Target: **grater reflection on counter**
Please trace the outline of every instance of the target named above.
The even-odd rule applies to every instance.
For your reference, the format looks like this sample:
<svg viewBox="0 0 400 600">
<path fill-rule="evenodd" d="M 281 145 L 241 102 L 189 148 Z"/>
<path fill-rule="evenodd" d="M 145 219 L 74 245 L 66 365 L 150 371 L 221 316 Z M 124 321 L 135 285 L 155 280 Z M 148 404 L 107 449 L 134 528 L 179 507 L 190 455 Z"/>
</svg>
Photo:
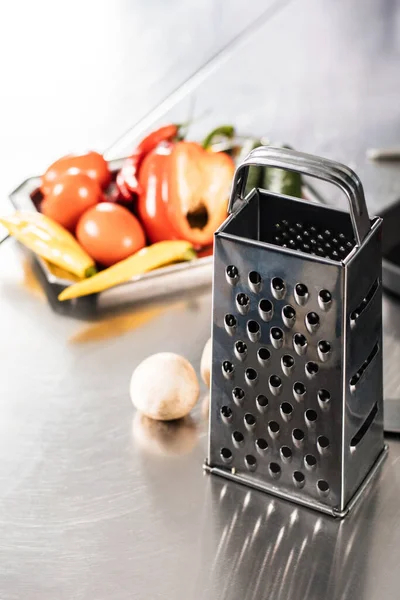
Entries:
<svg viewBox="0 0 400 600">
<path fill-rule="evenodd" d="M 350 168 L 332 161 L 282 148 L 261 147 L 252 151 L 236 171 L 229 206 L 229 217 L 215 234 L 214 256 L 212 361 L 209 455 L 205 467 L 208 471 L 336 516 L 344 516 L 368 484 L 386 454 L 383 433 L 381 267 L 381 218 L 369 219 L 360 180 Z M 331 182 L 345 192 L 351 213 L 255 188 L 244 197 L 248 172 L 251 166 L 281 168 Z"/>
</svg>

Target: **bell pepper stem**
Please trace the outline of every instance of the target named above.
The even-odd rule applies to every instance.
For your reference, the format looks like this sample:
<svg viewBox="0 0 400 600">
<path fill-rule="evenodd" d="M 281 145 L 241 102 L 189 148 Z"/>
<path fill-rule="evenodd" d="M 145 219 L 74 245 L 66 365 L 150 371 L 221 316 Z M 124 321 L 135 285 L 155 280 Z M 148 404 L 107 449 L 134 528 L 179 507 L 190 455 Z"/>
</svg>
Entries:
<svg viewBox="0 0 400 600">
<path fill-rule="evenodd" d="M 210 132 L 204 139 L 202 145 L 204 149 L 208 149 L 212 144 L 216 138 L 221 138 L 232 139 L 235 134 L 235 129 L 233 125 L 221 125 Z"/>
</svg>

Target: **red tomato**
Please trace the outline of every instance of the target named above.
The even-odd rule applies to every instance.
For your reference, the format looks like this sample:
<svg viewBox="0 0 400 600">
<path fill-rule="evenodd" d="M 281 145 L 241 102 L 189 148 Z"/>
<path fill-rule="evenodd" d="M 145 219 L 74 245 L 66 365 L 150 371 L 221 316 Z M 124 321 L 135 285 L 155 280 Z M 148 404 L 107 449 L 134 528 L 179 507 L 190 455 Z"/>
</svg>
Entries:
<svg viewBox="0 0 400 600">
<path fill-rule="evenodd" d="M 42 177 L 41 186 L 41 192 L 45 195 L 50 192 L 60 176 L 66 172 L 74 174 L 79 172 L 87 175 L 98 182 L 100 186 L 104 189 L 110 184 L 111 176 L 107 163 L 101 154 L 91 151 L 84 154 L 78 155 L 71 154 L 63 157 L 54 162 L 46 171 Z"/>
<path fill-rule="evenodd" d="M 98 183 L 87 175 L 82 173 L 71 174 L 67 172 L 60 176 L 50 192 L 43 200 L 41 206 L 41 212 L 63 226 L 67 229 L 73 232 L 81 215 L 88 209 L 104 199 L 102 191 Z"/>
<path fill-rule="evenodd" d="M 84 213 L 77 224 L 76 237 L 82 246 L 95 261 L 105 266 L 110 266 L 126 258 L 145 246 L 145 237 L 142 227 L 139 222 L 125 207 L 109 202 L 102 202 Z"/>
</svg>

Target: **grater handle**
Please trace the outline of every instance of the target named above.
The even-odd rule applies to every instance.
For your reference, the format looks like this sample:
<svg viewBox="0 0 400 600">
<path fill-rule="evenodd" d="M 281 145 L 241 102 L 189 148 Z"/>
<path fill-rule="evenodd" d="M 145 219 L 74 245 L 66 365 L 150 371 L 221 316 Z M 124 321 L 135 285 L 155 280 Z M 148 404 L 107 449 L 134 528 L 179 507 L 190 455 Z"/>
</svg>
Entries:
<svg viewBox="0 0 400 600">
<path fill-rule="evenodd" d="M 349 202 L 350 213 L 356 241 L 359 246 L 370 230 L 370 222 L 366 205 L 362 183 L 354 171 L 345 165 L 323 158 L 295 151 L 291 149 L 263 146 L 252 150 L 241 165 L 236 169 L 228 211 L 232 215 L 237 200 L 243 200 L 247 178 L 250 166 L 281 168 L 327 181 L 339 187 L 345 194 Z"/>
</svg>

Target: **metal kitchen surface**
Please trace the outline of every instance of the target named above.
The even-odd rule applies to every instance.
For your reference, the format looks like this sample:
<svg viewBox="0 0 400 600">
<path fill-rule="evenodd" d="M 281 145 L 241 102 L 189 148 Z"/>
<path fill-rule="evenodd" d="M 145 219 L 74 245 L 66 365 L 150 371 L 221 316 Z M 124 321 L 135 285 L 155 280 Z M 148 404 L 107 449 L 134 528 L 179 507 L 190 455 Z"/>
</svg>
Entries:
<svg viewBox="0 0 400 600">
<path fill-rule="evenodd" d="M 295 600 L 314 599 L 369 600 L 398 598 L 400 549 L 400 441 L 389 438 L 390 452 L 376 483 L 343 522 L 204 473 L 201 466 L 207 454 L 207 400 L 203 397 L 193 417 L 178 425 L 151 423 L 134 413 L 128 391 L 131 372 L 143 358 L 157 351 L 175 351 L 187 357 L 198 370 L 203 347 L 210 333 L 211 301 L 208 289 L 109 314 L 99 322 L 63 316 L 51 310 L 28 259 L 11 240 L 0 246 L 0 368 L 0 600 L 175 600 L 183 598 L 198 600 Z M 221 119 L 233 121 L 239 130 L 289 141 L 297 148 L 349 163 L 362 178 L 371 215 L 395 199 L 400 179 L 395 167 L 371 165 L 364 160 L 367 147 L 388 147 L 398 143 L 399 80 L 396 29 L 400 11 L 395 3 L 380 1 L 322 3 L 318 0 L 288 4 L 198 88 L 195 111 L 212 110 L 200 125 L 205 131 Z M 388 359 L 399 355 L 398 303 L 385 299 L 383 316 L 386 332 L 391 334 L 385 361 L 385 378 L 390 368 L 391 399 L 398 395 L 397 367 Z M 186 118 L 185 102 L 168 112 L 167 119 Z M 277 43 L 284 35 L 285 43 L 277 53 Z"/>
</svg>

